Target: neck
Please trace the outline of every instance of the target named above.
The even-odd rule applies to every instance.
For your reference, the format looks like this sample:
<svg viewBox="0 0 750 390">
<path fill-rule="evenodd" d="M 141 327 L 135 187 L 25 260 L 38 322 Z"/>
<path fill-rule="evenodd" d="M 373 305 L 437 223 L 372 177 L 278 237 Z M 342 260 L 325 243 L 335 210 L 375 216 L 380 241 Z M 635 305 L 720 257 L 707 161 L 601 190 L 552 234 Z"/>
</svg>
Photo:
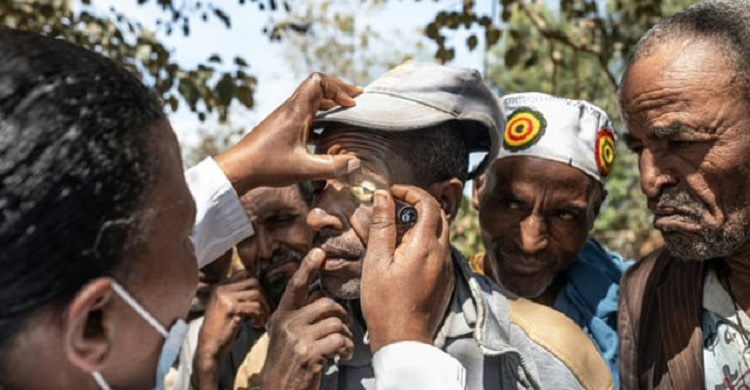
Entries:
<svg viewBox="0 0 750 390">
<path fill-rule="evenodd" d="M 558 275 L 542 294 L 532 299 L 535 302 L 549 307 L 553 306 L 557 296 L 564 285 L 564 279 Z"/>
</svg>

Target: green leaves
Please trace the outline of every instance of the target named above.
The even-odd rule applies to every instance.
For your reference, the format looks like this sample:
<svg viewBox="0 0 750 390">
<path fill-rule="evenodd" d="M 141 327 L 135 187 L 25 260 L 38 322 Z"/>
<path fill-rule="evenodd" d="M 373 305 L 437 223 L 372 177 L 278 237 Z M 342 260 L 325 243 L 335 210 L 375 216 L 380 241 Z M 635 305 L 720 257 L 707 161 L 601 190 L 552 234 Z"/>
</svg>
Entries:
<svg viewBox="0 0 750 390">
<path fill-rule="evenodd" d="M 222 58 L 217 54 L 210 55 L 205 62 L 189 67 L 179 64 L 173 59 L 171 50 L 156 38 L 154 32 L 113 8 L 104 13 L 89 8 L 96 0 L 78 0 L 77 8 L 72 6 L 72 0 L 55 0 L 42 2 L 10 0 L 0 0 L 0 25 L 34 31 L 64 39 L 99 52 L 116 61 L 135 73 L 159 94 L 169 110 L 174 111 L 179 108 L 181 100 L 194 112 L 199 120 L 205 120 L 208 114 L 217 111 L 220 120 L 224 120 L 229 106 L 235 102 L 251 109 L 254 104 L 255 78 L 247 74 L 248 63 L 241 57 L 234 58 L 231 64 L 224 65 Z M 177 7 L 172 0 L 137 0 L 138 4 L 156 3 L 164 12 L 164 16 L 156 20 L 155 26 L 168 34 L 177 28 L 185 35 L 189 35 L 191 18 L 208 13 L 214 17 L 203 18 L 207 21 L 217 20 L 229 29 L 231 25 L 230 16 L 217 6 L 220 2 L 201 0 L 180 1 Z M 266 2 L 255 0 L 259 5 Z"/>
<path fill-rule="evenodd" d="M 471 28 L 483 30 L 486 46 L 490 51 L 487 57 L 486 78 L 506 93 L 537 91 L 571 98 L 587 100 L 603 108 L 619 128 L 619 115 L 615 101 L 616 84 L 625 59 L 642 34 L 664 16 L 693 4 L 691 0 L 495 0 L 500 19 L 494 22 L 491 15 L 481 15 L 472 2 L 465 2 L 461 12 L 441 12 L 426 26 L 426 35 L 439 46 L 435 57 L 440 60 L 453 58 L 445 44 L 444 33 L 466 27 L 465 21 L 471 20 Z M 659 244 L 659 236 L 651 227 L 651 217 L 645 206 L 645 199 L 639 188 L 639 175 L 636 158 L 620 143 L 616 162 L 606 186 L 609 194 L 592 233 L 608 247 L 621 252 L 628 257 L 639 258 Z M 471 211 L 463 208 L 452 227 L 454 237 L 466 255 L 475 253 L 482 244 L 477 242 L 480 227 L 472 225 Z M 464 43 L 470 51 L 478 46 L 477 34 L 471 34 Z"/>
</svg>

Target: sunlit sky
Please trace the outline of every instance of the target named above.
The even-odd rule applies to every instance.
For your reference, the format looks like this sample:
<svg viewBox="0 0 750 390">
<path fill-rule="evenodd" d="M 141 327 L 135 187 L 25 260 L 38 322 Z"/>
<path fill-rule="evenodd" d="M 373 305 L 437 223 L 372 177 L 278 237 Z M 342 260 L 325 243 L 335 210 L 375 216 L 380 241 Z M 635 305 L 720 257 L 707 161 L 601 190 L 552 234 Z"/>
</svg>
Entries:
<svg viewBox="0 0 750 390">
<path fill-rule="evenodd" d="M 255 107 L 250 110 L 235 104 L 230 111 L 230 124 L 221 126 L 215 118 L 209 117 L 204 124 L 182 104 L 177 112 L 170 115 L 170 120 L 184 150 L 198 144 L 199 131 L 220 133 L 240 127 L 248 132 L 291 94 L 306 75 L 295 74 L 288 61 L 283 43 L 272 43 L 263 33 L 263 27 L 268 24 L 270 15 L 258 10 L 257 4 L 248 0 L 245 5 L 239 5 L 237 0 L 215 0 L 231 16 L 232 28 L 228 29 L 216 19 L 204 24 L 197 15 L 191 24 L 191 33 L 187 38 L 180 33 L 168 36 L 156 27 L 156 20 L 165 15 L 152 1 L 144 6 L 138 6 L 135 0 L 98 0 L 92 3 L 104 14 L 112 7 L 147 28 L 156 30 L 156 35 L 171 51 L 175 61 L 184 66 L 192 66 L 206 61 L 214 52 L 226 60 L 240 55 L 250 64 L 249 73 L 255 76 L 258 81 L 255 97 Z M 441 11 L 461 11 L 463 0 L 388 0 L 383 7 L 363 7 L 360 0 L 331 0 L 337 7 L 350 7 L 355 13 L 355 29 L 371 29 L 383 35 L 400 34 L 417 35 Z M 463 30 L 455 32 L 446 32 L 447 39 L 446 44 L 456 49 L 456 57 L 448 65 L 482 69 L 485 52 L 481 43 L 475 51 L 468 51 L 465 42 L 470 33 Z M 418 37 L 398 49 L 406 54 L 412 54 L 416 60 L 434 61 L 433 55 L 437 48 L 427 37 Z M 478 0 L 476 9 L 481 14 L 490 14 L 496 0 Z M 412 46 L 417 39 L 426 44 L 426 50 L 412 53 Z M 482 155 L 472 155 L 470 165 L 479 164 Z M 471 196 L 471 183 L 467 183 L 463 191 L 466 196 Z M 299 0 L 291 3 L 299 5 L 306 1 L 318 2 L 322 0 Z"/>
<path fill-rule="evenodd" d="M 205 61 L 213 52 L 221 55 L 225 60 L 241 54 L 250 64 L 249 72 L 258 78 L 258 84 L 255 97 L 256 105 L 251 111 L 238 106 L 232 110 L 231 121 L 232 127 L 243 126 L 249 130 L 289 96 L 305 76 L 294 73 L 284 54 L 285 48 L 283 43 L 271 43 L 261 30 L 269 21 L 269 14 L 259 11 L 255 3 L 248 1 L 241 7 L 236 0 L 215 1 L 231 16 L 232 28 L 228 29 L 215 19 L 205 23 L 196 16 L 191 24 L 191 34 L 185 38 L 180 32 L 169 36 L 157 29 L 157 35 L 167 47 L 172 49 L 172 54 L 178 63 L 189 66 Z M 382 34 L 403 33 L 416 34 L 441 10 L 460 11 L 463 1 L 399 0 L 389 0 L 384 7 L 374 10 L 360 5 L 360 0 L 332 0 L 339 7 L 349 7 L 356 12 L 356 29 L 363 29 L 368 27 Z M 119 11 L 140 22 L 146 27 L 156 29 L 155 19 L 166 14 L 150 3 L 145 6 L 138 6 L 135 0 L 100 0 L 93 3 L 105 13 L 112 5 Z M 172 124 L 184 145 L 193 144 L 197 127 L 210 128 L 217 125 L 215 119 L 209 118 L 203 126 L 182 104 L 183 109 L 171 115 Z M 447 43 L 456 47 L 456 58 L 451 65 L 474 67 L 481 70 L 483 51 L 468 52 L 464 44 L 467 34 L 458 32 Z M 426 38 L 422 39 L 428 45 L 427 58 L 416 57 L 423 60 L 432 60 L 429 54 L 434 53 L 436 46 Z M 479 10 L 485 12 L 490 10 L 492 0 L 477 1 Z M 399 48 L 408 53 L 410 48 Z M 423 51 L 420 57 L 426 57 Z"/>
</svg>

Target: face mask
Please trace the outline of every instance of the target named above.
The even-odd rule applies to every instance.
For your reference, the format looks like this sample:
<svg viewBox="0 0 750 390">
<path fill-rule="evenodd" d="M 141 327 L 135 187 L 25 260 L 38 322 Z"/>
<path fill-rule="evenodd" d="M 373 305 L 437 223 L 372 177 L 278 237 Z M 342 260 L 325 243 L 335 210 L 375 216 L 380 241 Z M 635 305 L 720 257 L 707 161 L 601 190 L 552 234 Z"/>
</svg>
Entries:
<svg viewBox="0 0 750 390">
<path fill-rule="evenodd" d="M 165 343 L 163 344 L 156 370 L 156 390 L 164 390 L 164 380 L 171 366 L 176 359 L 188 328 L 184 320 L 178 319 L 172 326 L 169 331 L 161 324 L 149 313 L 116 281 L 112 281 L 112 289 L 147 322 L 159 333 L 165 338 Z M 96 371 L 92 373 L 93 378 L 102 390 L 111 390 L 111 388 L 107 383 L 99 372 Z"/>
</svg>

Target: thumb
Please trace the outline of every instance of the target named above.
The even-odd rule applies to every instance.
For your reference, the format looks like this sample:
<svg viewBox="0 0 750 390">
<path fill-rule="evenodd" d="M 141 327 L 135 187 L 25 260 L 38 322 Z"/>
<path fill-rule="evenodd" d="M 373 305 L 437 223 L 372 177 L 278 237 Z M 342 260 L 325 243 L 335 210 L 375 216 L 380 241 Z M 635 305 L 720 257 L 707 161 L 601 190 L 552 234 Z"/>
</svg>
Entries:
<svg viewBox="0 0 750 390">
<path fill-rule="evenodd" d="M 321 249 L 313 248 L 302 261 L 299 268 L 292 277 L 287 284 L 286 289 L 282 297 L 277 310 L 286 311 L 291 311 L 299 309 L 307 304 L 309 287 L 318 277 L 320 268 L 323 266 L 325 259 L 325 254 Z"/>
<path fill-rule="evenodd" d="M 360 168 L 361 162 L 356 156 L 348 154 L 336 155 L 313 155 L 305 151 L 306 157 L 299 172 L 300 176 L 300 181 L 305 180 L 322 180 L 351 173 Z"/>
<path fill-rule="evenodd" d="M 379 190 L 374 193 L 373 209 L 369 233 L 367 251 L 363 265 L 363 268 L 373 267 L 376 263 L 387 261 L 393 257 L 396 247 L 397 235 L 395 217 L 395 204 L 393 199 L 387 191 Z M 363 274 L 367 271 L 363 270 Z"/>
</svg>

